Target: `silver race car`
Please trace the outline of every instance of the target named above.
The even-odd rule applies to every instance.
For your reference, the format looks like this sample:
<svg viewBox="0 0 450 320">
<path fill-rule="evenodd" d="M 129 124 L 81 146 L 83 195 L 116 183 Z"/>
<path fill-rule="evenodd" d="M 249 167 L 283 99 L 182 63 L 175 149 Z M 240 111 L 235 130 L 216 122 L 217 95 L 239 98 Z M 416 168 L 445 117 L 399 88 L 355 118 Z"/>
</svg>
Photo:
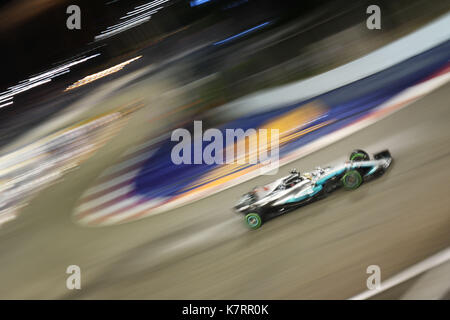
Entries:
<svg viewBox="0 0 450 320">
<path fill-rule="evenodd" d="M 349 190 L 357 189 L 362 183 L 380 176 L 385 172 L 392 162 L 391 153 L 387 150 L 374 154 L 371 160 L 369 154 L 362 150 L 356 150 L 351 153 L 348 161 L 338 166 L 322 168 L 318 167 L 313 171 L 302 174 L 295 169 L 291 171 L 289 175 L 281 178 L 267 185 L 255 188 L 250 192 L 242 196 L 234 208 L 235 212 L 245 215 L 245 222 L 250 229 L 257 229 L 266 221 L 272 218 L 304 205 L 323 198 L 333 191 L 340 187 Z"/>
</svg>

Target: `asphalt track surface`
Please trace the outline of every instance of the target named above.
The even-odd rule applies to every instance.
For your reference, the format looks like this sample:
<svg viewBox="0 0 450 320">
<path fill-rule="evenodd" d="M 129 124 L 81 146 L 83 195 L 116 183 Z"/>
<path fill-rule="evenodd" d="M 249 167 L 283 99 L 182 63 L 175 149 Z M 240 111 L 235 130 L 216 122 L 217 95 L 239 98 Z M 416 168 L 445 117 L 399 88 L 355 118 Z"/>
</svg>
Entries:
<svg viewBox="0 0 450 320">
<path fill-rule="evenodd" d="M 262 176 L 181 208 L 139 221 L 114 227 L 90 228 L 78 226 L 70 220 L 71 213 L 81 193 L 105 167 L 104 159 L 113 159 L 119 152 L 114 141 L 108 145 L 110 150 L 96 155 L 61 182 L 45 190 L 26 208 L 20 217 L 0 228 L 0 298 L 131 299 L 345 299 L 366 290 L 366 268 L 370 265 L 380 265 L 382 280 L 450 245 L 450 201 L 449 192 L 450 170 L 450 130 L 449 83 L 404 109 L 334 144 L 280 169 L 279 177 L 293 167 L 306 170 L 344 160 L 353 148 L 363 148 L 372 153 L 389 147 L 395 161 L 389 172 L 378 180 L 363 185 L 355 191 L 340 190 L 325 199 L 270 221 L 257 231 L 246 230 L 242 218 L 229 210 L 240 196 L 251 188 L 274 180 L 275 176 Z M 66 289 L 66 268 L 73 263 L 81 267 L 81 290 Z"/>
</svg>

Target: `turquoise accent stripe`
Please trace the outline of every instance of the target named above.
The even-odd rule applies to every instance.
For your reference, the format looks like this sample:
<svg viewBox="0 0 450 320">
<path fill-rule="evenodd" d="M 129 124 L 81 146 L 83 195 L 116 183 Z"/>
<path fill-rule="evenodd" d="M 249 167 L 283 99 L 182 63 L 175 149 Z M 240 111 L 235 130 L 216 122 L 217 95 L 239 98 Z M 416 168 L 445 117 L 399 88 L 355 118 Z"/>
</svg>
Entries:
<svg viewBox="0 0 450 320">
<path fill-rule="evenodd" d="M 367 173 L 364 175 L 367 176 L 372 174 L 376 171 L 377 167 L 377 166 L 366 164 L 357 164 L 359 165 L 353 164 L 352 166 L 353 170 L 354 168 L 363 167 L 371 167 L 371 170 Z"/>
<path fill-rule="evenodd" d="M 307 194 L 297 198 L 292 198 L 285 202 L 285 203 L 289 203 L 301 201 L 309 197 L 310 195 Z"/>
<path fill-rule="evenodd" d="M 373 168 L 365 175 L 367 176 L 372 174 L 376 171 L 377 167 L 378 166 L 373 166 Z"/>
<path fill-rule="evenodd" d="M 345 170 L 345 168 L 342 169 L 337 171 L 326 176 L 322 178 L 316 182 L 316 185 L 321 185 L 327 181 L 328 180 L 344 172 Z"/>
</svg>

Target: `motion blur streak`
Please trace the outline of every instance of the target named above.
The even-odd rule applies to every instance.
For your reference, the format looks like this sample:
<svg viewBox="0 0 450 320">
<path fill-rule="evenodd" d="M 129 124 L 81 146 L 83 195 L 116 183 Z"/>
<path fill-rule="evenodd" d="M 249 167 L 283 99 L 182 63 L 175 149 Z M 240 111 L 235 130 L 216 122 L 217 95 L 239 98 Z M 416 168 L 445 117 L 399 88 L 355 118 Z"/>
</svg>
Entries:
<svg viewBox="0 0 450 320">
<path fill-rule="evenodd" d="M 102 71 L 91 75 L 87 76 L 71 85 L 66 88 L 65 91 L 71 90 L 87 84 L 102 78 L 111 74 L 117 72 L 121 70 L 127 65 L 132 62 L 141 58 L 143 56 L 139 56 L 134 58 L 133 58 L 121 63 Z"/>
<path fill-rule="evenodd" d="M 39 74 L 21 82 L 15 86 L 9 87 L 7 91 L 0 93 L 0 101 L 6 99 L 12 99 L 16 95 L 20 93 L 24 92 L 41 85 L 50 82 L 54 78 L 62 75 L 66 73 L 70 72 L 70 68 L 74 66 L 87 61 L 100 55 L 99 53 L 86 57 L 83 57 L 65 64 L 59 66 L 50 70 Z M 12 102 L 1 106 L 0 107 L 3 107 L 13 103 Z"/>
<path fill-rule="evenodd" d="M 248 34 L 257 30 L 265 27 L 269 25 L 272 22 L 265 22 L 261 24 L 249 29 L 232 36 L 221 41 L 215 42 L 214 45 L 220 45 L 228 42 L 239 38 L 244 36 L 244 35 Z"/>
<path fill-rule="evenodd" d="M 9 105 L 13 104 L 13 102 L 12 101 L 2 104 L 0 104 L 0 108 L 2 108 Z"/>
<path fill-rule="evenodd" d="M 102 40 L 110 37 L 127 30 L 133 28 L 146 22 L 150 20 L 153 14 L 156 14 L 159 10 L 163 9 L 163 6 L 159 6 L 169 1 L 170 0 L 156 0 L 147 4 L 138 6 L 134 10 L 127 12 L 126 15 L 121 17 L 120 20 L 127 19 L 126 21 L 110 26 L 99 35 L 95 36 L 95 41 Z M 147 11 L 155 7 L 158 7 L 150 11 Z M 139 14 L 138 17 L 134 15 Z"/>
<path fill-rule="evenodd" d="M 77 167 L 116 134 L 123 126 L 131 113 L 142 107 L 142 104 L 134 104 L 117 110 L 82 122 L 53 134 L 13 153 L 7 155 L 0 158 L 0 226 L 16 217 L 20 209 L 27 205 L 34 195 L 39 191 L 56 181 L 69 171 Z"/>
</svg>

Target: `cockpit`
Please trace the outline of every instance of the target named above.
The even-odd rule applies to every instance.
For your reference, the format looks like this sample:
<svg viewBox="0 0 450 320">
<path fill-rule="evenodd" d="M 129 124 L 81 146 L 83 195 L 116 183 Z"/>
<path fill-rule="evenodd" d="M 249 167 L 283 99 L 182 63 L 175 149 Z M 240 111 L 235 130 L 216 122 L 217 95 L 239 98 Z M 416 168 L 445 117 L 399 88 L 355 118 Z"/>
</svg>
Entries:
<svg viewBox="0 0 450 320">
<path fill-rule="evenodd" d="M 281 189 L 284 190 L 290 188 L 294 186 L 300 182 L 304 180 L 304 179 L 299 172 L 295 169 L 294 169 L 290 171 L 290 175 L 285 178 L 277 189 Z"/>
</svg>

